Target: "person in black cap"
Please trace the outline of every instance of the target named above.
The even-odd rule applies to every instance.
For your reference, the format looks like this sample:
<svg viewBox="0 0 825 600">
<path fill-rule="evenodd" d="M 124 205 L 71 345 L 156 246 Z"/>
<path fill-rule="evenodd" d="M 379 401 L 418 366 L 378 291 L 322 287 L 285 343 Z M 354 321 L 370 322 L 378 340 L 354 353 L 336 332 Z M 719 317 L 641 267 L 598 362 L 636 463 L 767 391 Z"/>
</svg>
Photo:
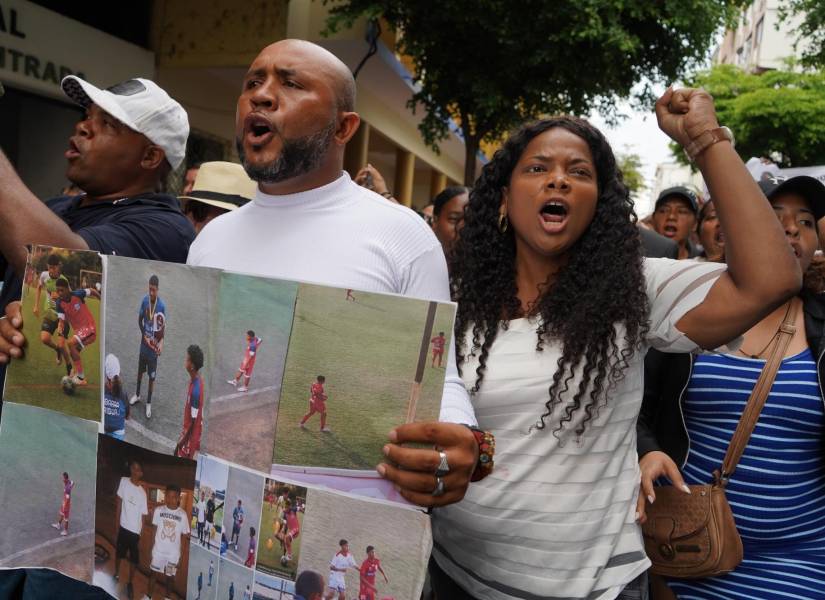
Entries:
<svg viewBox="0 0 825 600">
<path fill-rule="evenodd" d="M 679 259 L 693 258 L 699 255 L 699 251 L 690 241 L 690 236 L 696 227 L 698 210 L 698 201 L 695 193 L 684 186 L 676 186 L 664 190 L 660 194 L 655 204 L 653 216 L 653 225 L 656 232 L 674 241 L 679 246 L 678 255 Z"/>
<path fill-rule="evenodd" d="M 745 332 L 738 349 L 700 355 L 663 353 L 653 349 L 646 358 L 642 409 L 637 422 L 637 440 L 642 486 L 637 509 L 642 521 L 649 503 L 657 500 L 654 481 L 665 474 L 675 486 L 710 482 L 713 466 L 720 462 L 784 319 L 792 321 L 795 330 L 785 353 L 766 403 L 738 467 L 725 487 L 744 546 L 744 561 L 725 577 L 668 582 L 677 597 L 718 598 L 737 596 L 739 590 L 748 589 L 749 598 L 777 598 L 787 593 L 789 581 L 801 582 L 793 588 L 794 597 L 819 598 L 825 582 L 825 557 L 814 548 L 822 542 L 821 530 L 812 524 L 825 522 L 825 506 L 821 501 L 821 487 L 825 477 L 825 408 L 823 404 L 825 373 L 821 358 L 825 350 L 825 296 L 810 273 L 818 243 L 817 222 L 825 217 L 825 185 L 812 177 L 803 176 L 786 179 L 770 175 L 759 182 L 785 232 L 786 240 L 806 278 L 802 291 L 772 311 Z"/>
<path fill-rule="evenodd" d="M 789 178 L 783 176 L 765 173 L 758 183 L 759 187 L 773 205 L 782 196 L 796 196 L 808 203 L 817 223 L 825 217 L 825 184 L 814 177 L 802 175 Z"/>
</svg>

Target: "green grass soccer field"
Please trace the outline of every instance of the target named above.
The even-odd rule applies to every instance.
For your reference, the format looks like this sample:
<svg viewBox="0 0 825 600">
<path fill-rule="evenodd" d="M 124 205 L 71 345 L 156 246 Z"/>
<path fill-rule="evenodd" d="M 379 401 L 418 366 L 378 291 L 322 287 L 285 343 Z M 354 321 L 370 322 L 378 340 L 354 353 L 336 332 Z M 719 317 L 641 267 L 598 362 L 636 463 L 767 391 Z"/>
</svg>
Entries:
<svg viewBox="0 0 825 600">
<path fill-rule="evenodd" d="M 8 533 L 0 537 L 0 557 L 4 558 L 28 548 L 42 547 L 36 555 L 41 561 L 59 553 L 59 548 L 53 548 L 57 533 L 52 527 L 62 500 L 62 473 L 66 471 L 75 484 L 72 492 L 71 533 L 92 529 L 94 524 L 97 448 L 97 427 L 92 423 L 25 406 L 6 405 L 3 411 L 3 424 L 0 446 L 3 460 L 0 464 L 0 506 L 4 507 L 0 515 L 0 527 Z M 11 563 L 3 566 L 20 566 Z"/>
<path fill-rule="evenodd" d="M 36 317 L 32 312 L 36 295 L 36 287 L 25 286 L 22 304 L 24 323 L 23 331 L 27 341 L 25 359 L 14 362 L 8 372 L 5 393 L 5 400 L 46 408 L 85 419 L 99 421 L 101 417 L 100 340 L 101 327 L 100 312 L 100 300 L 87 298 L 86 303 L 97 324 L 97 339 L 82 351 L 81 355 L 88 385 L 76 387 L 74 395 L 66 395 L 61 388 L 61 378 L 66 375 L 65 366 L 56 364 L 56 352 L 40 342 L 42 316 Z"/>
<path fill-rule="evenodd" d="M 303 534 L 304 513 L 299 512 L 298 517 L 302 533 L 292 543 L 292 560 L 285 565 L 281 564 L 282 548 L 280 541 L 274 538 L 274 520 L 278 511 L 264 500 L 258 539 L 258 547 L 256 563 L 256 569 L 268 574 L 284 577 L 294 580 L 296 576 Z M 269 548 L 269 540 L 273 542 Z"/>
<path fill-rule="evenodd" d="M 381 449 L 391 428 L 406 422 L 411 389 L 416 373 L 429 302 L 355 291 L 353 301 L 347 299 L 345 290 L 308 285 L 300 285 L 279 407 L 273 462 L 280 464 L 302 465 L 351 469 L 371 469 L 382 460 Z M 447 356 L 445 351 L 441 367 L 431 367 L 431 339 L 442 330 L 447 338 L 447 349 L 452 340 L 453 305 L 438 304 L 432 333 L 427 339 L 426 363 L 415 416 L 416 421 L 436 420 L 439 413 Z M 324 375 L 329 433 L 320 433 L 320 414 L 313 415 L 302 430 L 298 425 L 309 406 L 310 387 L 319 375 Z"/>
</svg>

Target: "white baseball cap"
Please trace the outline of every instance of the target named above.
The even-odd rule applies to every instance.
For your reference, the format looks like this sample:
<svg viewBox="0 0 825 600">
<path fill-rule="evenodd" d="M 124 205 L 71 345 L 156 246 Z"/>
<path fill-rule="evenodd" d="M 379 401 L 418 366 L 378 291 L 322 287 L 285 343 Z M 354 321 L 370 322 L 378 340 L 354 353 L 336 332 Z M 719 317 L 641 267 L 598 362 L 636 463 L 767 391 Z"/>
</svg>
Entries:
<svg viewBox="0 0 825 600">
<path fill-rule="evenodd" d="M 131 79 L 103 90 L 74 75 L 64 77 L 61 83 L 64 93 L 72 100 L 85 108 L 93 103 L 133 130 L 146 136 L 151 142 L 164 150 L 167 159 L 174 170 L 184 161 L 189 128 L 188 116 L 182 106 L 151 80 L 140 78 Z"/>
<path fill-rule="evenodd" d="M 105 375 L 106 379 L 112 380 L 116 376 L 120 376 L 120 364 L 118 358 L 113 354 L 108 354 L 105 359 L 104 367 Z"/>
</svg>

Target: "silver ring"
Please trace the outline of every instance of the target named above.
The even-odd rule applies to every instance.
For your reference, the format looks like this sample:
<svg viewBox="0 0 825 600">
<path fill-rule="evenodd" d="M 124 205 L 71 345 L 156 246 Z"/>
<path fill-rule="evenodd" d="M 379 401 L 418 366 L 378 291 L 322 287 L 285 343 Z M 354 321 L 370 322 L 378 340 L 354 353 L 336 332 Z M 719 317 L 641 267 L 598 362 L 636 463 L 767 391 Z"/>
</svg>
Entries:
<svg viewBox="0 0 825 600">
<path fill-rule="evenodd" d="M 442 478 L 436 475 L 436 488 L 430 493 L 434 497 L 438 497 L 444 495 L 445 491 L 446 491 L 444 483 Z"/>
<path fill-rule="evenodd" d="M 443 451 L 438 451 L 440 461 L 437 467 L 435 472 L 435 476 L 439 478 L 444 476 L 449 473 L 450 469 L 447 459 L 447 454 Z"/>
</svg>

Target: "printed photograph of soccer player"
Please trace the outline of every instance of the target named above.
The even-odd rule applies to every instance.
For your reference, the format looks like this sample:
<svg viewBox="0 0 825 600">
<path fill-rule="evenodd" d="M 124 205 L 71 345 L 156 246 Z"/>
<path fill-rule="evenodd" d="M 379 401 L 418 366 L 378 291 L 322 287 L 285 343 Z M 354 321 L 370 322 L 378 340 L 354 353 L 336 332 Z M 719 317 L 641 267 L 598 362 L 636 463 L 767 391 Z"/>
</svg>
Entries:
<svg viewBox="0 0 825 600">
<path fill-rule="evenodd" d="M 373 502 L 369 503 L 332 492 L 310 489 L 308 495 L 299 572 L 310 570 L 324 574 L 326 581 L 325 598 L 377 600 L 387 598 L 417 600 L 420 596 L 424 581 L 425 568 L 431 548 L 429 516 L 421 512 Z"/>
<path fill-rule="evenodd" d="M 130 414 L 125 423 L 125 440 L 164 453 L 195 459 L 198 452 L 206 452 L 206 428 L 205 409 L 209 399 L 205 391 L 209 388 L 207 363 L 211 328 L 214 316 L 214 299 L 217 288 L 217 272 L 168 263 L 144 261 L 112 256 L 107 264 L 109 301 L 105 302 L 106 354 L 114 354 L 119 360 L 121 381 L 130 405 Z"/>
<path fill-rule="evenodd" d="M 305 516 L 307 491 L 304 487 L 267 478 L 264 489 L 263 505 L 261 514 L 256 569 L 261 572 L 292 580 L 296 578 L 301 552 L 303 524 Z"/>
<path fill-rule="evenodd" d="M 35 407 L 4 402 L 0 435 L 0 492 L 0 532 L 0 568 L 23 567 L 47 567 L 57 569 L 80 580 L 91 581 L 94 549 L 94 517 L 96 453 L 98 436 L 96 423 Z"/>
<path fill-rule="evenodd" d="M 237 467 L 231 466 L 229 470 L 228 484 L 226 490 L 226 501 L 223 514 L 223 530 L 227 539 L 227 550 L 223 557 L 251 568 L 255 565 L 257 545 L 265 477 Z"/>
<path fill-rule="evenodd" d="M 164 597 L 180 599 L 186 598 L 196 466 L 196 462 L 159 453 L 101 434 L 98 449 L 95 520 L 94 583 L 118 598 Z"/>
<path fill-rule="evenodd" d="M 253 600 L 292 600 L 295 596 L 297 592 L 295 583 L 292 581 L 269 575 L 256 571 L 254 575 L 253 596 Z M 309 600 L 309 596 L 305 596 Z"/>
<path fill-rule="evenodd" d="M 229 465 L 212 457 L 201 454 L 197 462 L 195 489 L 194 524 L 192 538 L 193 545 L 198 545 L 217 554 L 220 552 L 223 530 L 223 520 L 226 509 L 226 493 L 229 476 Z"/>
<path fill-rule="evenodd" d="M 90 420 L 99 420 L 101 413 L 101 388 L 99 342 L 101 331 L 100 311 L 102 287 L 102 261 L 97 253 L 86 251 L 72 251 L 44 246 L 34 246 L 24 276 L 22 301 L 23 333 L 28 341 L 24 359 L 14 361 L 8 370 L 4 400 L 48 408 Z"/>
<path fill-rule="evenodd" d="M 217 598 L 221 600 L 252 600 L 253 570 L 225 559 L 221 559 L 219 569 Z"/>
<path fill-rule="evenodd" d="M 273 461 L 274 465 L 296 465 L 370 471 L 382 460 L 381 450 L 390 429 L 406 422 L 437 419 L 443 390 L 446 359 L 438 367 L 438 356 L 433 363 L 433 347 L 450 348 L 455 305 L 356 291 L 301 284 L 298 291 L 294 323 L 287 356 L 276 431 Z"/>
<path fill-rule="evenodd" d="M 209 552 L 194 542 L 194 532 L 190 548 L 188 569 L 187 600 L 216 600 L 218 587 L 218 571 L 220 559 L 214 554 Z"/>
<path fill-rule="evenodd" d="M 208 370 L 213 376 L 213 392 L 208 404 L 207 417 L 210 424 L 210 454 L 267 473 L 271 464 L 278 403 L 298 284 L 228 273 L 222 273 L 221 277 L 214 346 Z"/>
</svg>

